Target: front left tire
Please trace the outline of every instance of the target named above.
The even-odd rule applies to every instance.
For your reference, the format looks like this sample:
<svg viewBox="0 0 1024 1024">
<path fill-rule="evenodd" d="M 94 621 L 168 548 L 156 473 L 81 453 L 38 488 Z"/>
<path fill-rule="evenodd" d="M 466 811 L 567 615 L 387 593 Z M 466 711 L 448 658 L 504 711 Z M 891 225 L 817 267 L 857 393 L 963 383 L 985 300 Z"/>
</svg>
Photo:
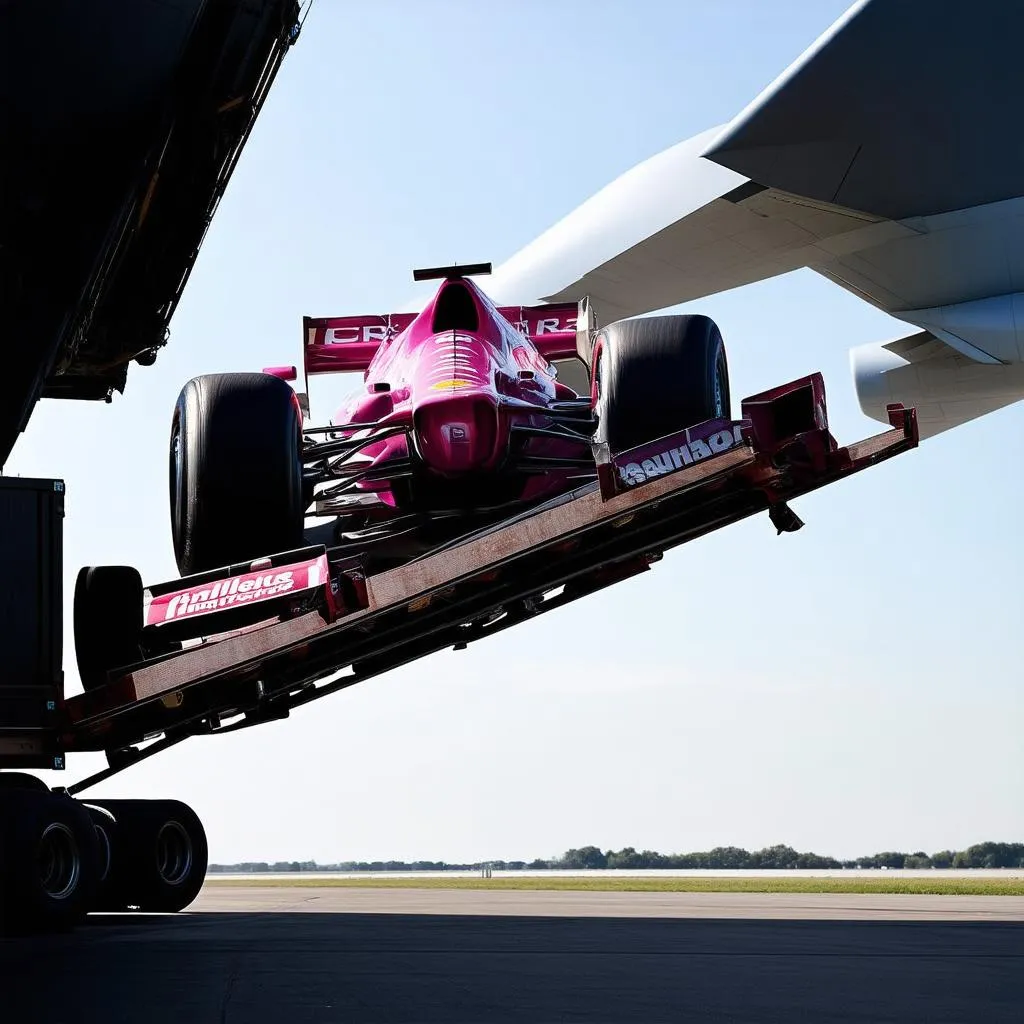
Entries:
<svg viewBox="0 0 1024 1024">
<path fill-rule="evenodd" d="M 173 414 L 169 454 L 171 527 L 178 572 L 186 576 L 300 547 L 303 541 L 303 517 L 307 505 L 300 456 L 302 418 L 296 394 L 287 383 L 266 373 L 233 373 L 194 377 L 182 389 Z"/>
</svg>

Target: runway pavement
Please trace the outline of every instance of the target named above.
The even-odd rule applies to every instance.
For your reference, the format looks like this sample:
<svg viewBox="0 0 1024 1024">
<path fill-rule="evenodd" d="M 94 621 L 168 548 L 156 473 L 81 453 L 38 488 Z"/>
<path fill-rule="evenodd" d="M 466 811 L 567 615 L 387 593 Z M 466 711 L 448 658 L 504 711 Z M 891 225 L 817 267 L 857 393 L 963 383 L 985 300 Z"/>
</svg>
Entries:
<svg viewBox="0 0 1024 1024">
<path fill-rule="evenodd" d="M 705 892 L 651 892 L 593 891 L 394 889 L 288 886 L 225 886 L 207 885 L 192 910 L 216 912 L 290 911 L 294 912 L 404 914 L 439 914 L 656 918 L 691 918 L 812 920 L 955 920 L 1024 922 L 1024 896 L 967 896 Z"/>
<path fill-rule="evenodd" d="M 175 917 L 100 915 L 71 935 L 45 938 L 0 940 L 0 1020 L 9 1021 L 247 1024 L 353 1021 L 381 1022 L 714 1021 L 789 1022 L 1021 1022 L 1024 1003 L 1024 897 L 810 896 L 775 894 L 531 892 L 207 887 L 190 912 Z"/>
</svg>

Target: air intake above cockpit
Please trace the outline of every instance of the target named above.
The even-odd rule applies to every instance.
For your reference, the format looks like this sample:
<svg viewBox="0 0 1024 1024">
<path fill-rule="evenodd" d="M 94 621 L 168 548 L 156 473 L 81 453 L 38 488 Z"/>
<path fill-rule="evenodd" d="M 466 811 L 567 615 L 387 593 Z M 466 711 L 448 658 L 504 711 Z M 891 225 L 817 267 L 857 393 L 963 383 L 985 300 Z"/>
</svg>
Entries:
<svg viewBox="0 0 1024 1024">
<path fill-rule="evenodd" d="M 432 329 L 434 333 L 453 330 L 472 332 L 479 330 L 479 313 L 476 300 L 471 291 L 464 282 L 457 280 L 449 280 L 442 288 L 436 297 L 432 322 Z"/>
</svg>

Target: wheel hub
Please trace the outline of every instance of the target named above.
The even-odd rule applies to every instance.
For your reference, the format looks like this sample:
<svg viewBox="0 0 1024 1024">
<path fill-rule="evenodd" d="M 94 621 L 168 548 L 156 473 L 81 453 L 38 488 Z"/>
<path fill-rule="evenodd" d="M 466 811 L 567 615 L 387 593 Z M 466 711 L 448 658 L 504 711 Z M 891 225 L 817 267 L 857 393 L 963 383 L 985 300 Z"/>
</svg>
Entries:
<svg viewBox="0 0 1024 1024">
<path fill-rule="evenodd" d="M 77 888 L 81 872 L 81 859 L 78 845 L 72 832 L 66 825 L 56 822 L 48 825 L 44 830 L 40 839 L 38 855 L 38 876 L 43 890 L 51 899 L 60 900 L 68 898 Z"/>
<path fill-rule="evenodd" d="M 170 821 L 162 826 L 157 837 L 157 868 L 160 878 L 168 885 L 179 885 L 188 879 L 191 871 L 193 856 L 192 840 L 186 830 L 178 821 Z"/>
</svg>

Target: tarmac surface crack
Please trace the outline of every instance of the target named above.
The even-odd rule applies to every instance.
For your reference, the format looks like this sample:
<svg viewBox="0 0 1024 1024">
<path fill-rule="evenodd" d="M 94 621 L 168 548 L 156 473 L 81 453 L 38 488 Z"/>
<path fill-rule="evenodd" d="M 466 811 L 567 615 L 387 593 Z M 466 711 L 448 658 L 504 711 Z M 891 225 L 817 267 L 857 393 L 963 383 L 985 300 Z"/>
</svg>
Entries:
<svg viewBox="0 0 1024 1024">
<path fill-rule="evenodd" d="M 237 969 L 232 969 L 227 979 L 226 986 L 222 999 L 220 1009 L 219 1024 L 227 1024 L 229 1006 L 238 976 Z"/>
</svg>

